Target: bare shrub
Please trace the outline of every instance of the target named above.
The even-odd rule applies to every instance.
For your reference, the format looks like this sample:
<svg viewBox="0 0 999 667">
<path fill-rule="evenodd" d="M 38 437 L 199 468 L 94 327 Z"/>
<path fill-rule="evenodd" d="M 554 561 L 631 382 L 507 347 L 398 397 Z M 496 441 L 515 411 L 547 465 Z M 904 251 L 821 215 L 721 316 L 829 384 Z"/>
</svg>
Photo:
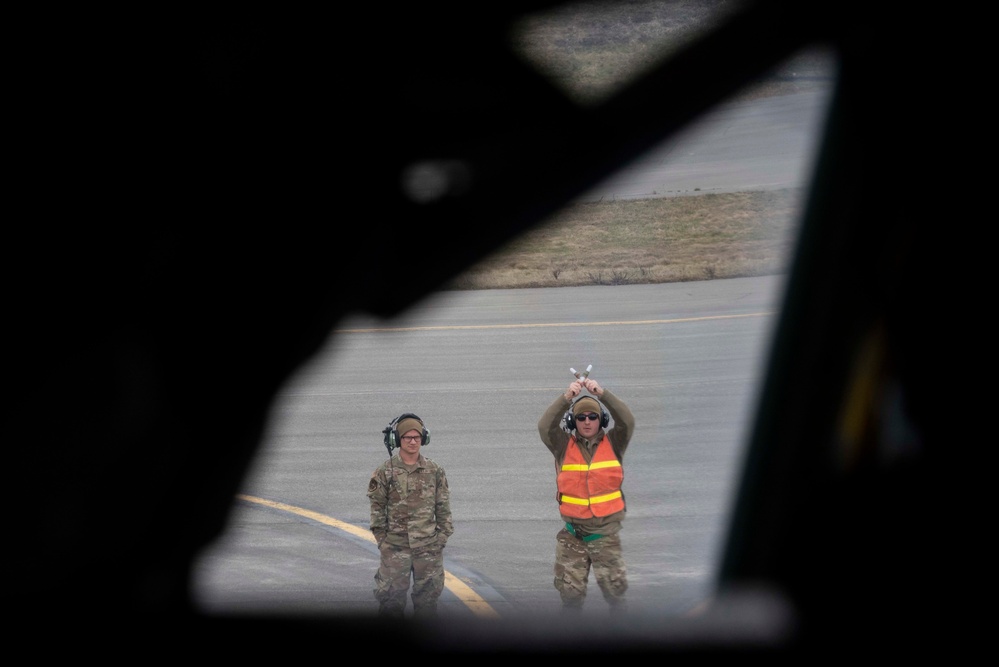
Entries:
<svg viewBox="0 0 999 667">
<path fill-rule="evenodd" d="M 611 272 L 610 284 L 615 285 L 628 284 L 629 280 L 629 275 L 627 271 L 615 270 Z"/>
</svg>

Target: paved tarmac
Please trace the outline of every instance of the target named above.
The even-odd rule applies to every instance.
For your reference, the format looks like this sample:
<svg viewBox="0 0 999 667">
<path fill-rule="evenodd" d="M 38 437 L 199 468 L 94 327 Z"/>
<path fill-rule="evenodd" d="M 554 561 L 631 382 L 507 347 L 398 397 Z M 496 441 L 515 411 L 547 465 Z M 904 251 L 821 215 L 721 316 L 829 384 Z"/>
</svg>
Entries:
<svg viewBox="0 0 999 667">
<path fill-rule="evenodd" d="M 579 201 L 629 199 L 779 189 L 800 185 L 810 174 L 815 162 L 830 91 L 824 90 L 748 101 L 735 101 L 724 104 L 703 115 L 688 128 L 651 149 L 647 154 L 585 194 Z"/>
<path fill-rule="evenodd" d="M 642 615 L 684 615 L 696 610 L 709 596 L 757 378 L 782 285 L 780 276 L 674 284 L 448 292 L 416 307 L 400 322 L 382 323 L 362 318 L 345 322 L 322 355 L 288 386 L 275 410 L 265 445 L 235 504 L 226 534 L 199 561 L 195 594 L 202 608 L 220 613 L 289 612 L 369 614 L 376 610 L 371 588 L 378 557 L 368 531 L 367 479 L 386 454 L 380 431 L 396 415 L 412 410 L 425 419 L 433 438 L 424 453 L 448 470 L 456 530 L 445 551 L 449 586 L 441 601 L 442 615 L 457 618 L 544 618 L 560 608 L 553 582 L 554 536 L 561 526 L 554 500 L 554 462 L 537 435 L 537 418 L 572 379 L 568 369 L 593 364 L 593 376 L 628 402 L 639 422 L 627 455 L 625 491 L 630 509 L 622 537 L 628 561 L 631 609 Z M 592 579 L 586 613 L 604 617 L 606 608 Z"/>
</svg>

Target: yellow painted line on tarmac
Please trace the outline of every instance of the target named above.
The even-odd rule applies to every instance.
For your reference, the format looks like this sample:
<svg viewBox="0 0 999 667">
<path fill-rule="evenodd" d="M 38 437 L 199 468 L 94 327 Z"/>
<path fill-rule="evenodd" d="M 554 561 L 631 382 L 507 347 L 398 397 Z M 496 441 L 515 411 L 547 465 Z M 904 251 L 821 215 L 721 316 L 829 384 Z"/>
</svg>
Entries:
<svg viewBox="0 0 999 667">
<path fill-rule="evenodd" d="M 401 327 L 367 328 L 335 329 L 332 333 L 344 334 L 349 333 L 400 332 L 449 330 L 509 329 L 610 326 L 667 324 L 753 317 L 770 316 L 774 312 L 759 312 L 742 314 L 666 319 L 615 321 L 549 323 L 485 325 L 449 325 Z"/>
<path fill-rule="evenodd" d="M 313 511 L 279 502 L 239 493 L 236 497 L 242 500 L 298 515 L 328 526 L 342 530 L 354 536 L 376 544 L 375 538 L 370 531 Z M 445 587 L 476 615 L 482 617 L 498 618 L 499 614 L 480 596 L 469 586 L 455 575 L 445 570 Z"/>
</svg>

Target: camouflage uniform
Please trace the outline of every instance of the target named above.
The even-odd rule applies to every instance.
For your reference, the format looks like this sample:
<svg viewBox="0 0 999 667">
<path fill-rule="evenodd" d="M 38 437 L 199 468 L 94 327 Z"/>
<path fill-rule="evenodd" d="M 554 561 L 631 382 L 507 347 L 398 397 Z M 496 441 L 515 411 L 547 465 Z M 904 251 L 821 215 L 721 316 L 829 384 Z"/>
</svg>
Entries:
<svg viewBox="0 0 999 667">
<path fill-rule="evenodd" d="M 628 587 L 626 567 L 622 552 L 620 533 L 625 514 L 624 510 L 606 516 L 581 519 L 561 516 L 565 525 L 556 533 L 556 552 L 554 570 L 554 586 L 559 592 L 565 610 L 581 610 L 586 595 L 589 575 L 591 567 L 604 598 L 614 608 L 623 608 L 625 593 Z M 624 455 L 634 430 L 635 420 L 629 408 L 610 391 L 604 388 L 600 401 L 613 420 L 613 426 L 606 430 L 601 428 L 591 440 L 577 437 L 579 447 L 587 461 L 591 460 L 595 448 L 606 435 L 618 459 L 623 463 Z M 554 455 L 557 468 L 561 467 L 572 434 L 562 428 L 562 419 L 572 402 L 560 394 L 539 420 L 538 427 L 541 440 Z"/>
<path fill-rule="evenodd" d="M 369 482 L 367 494 L 370 501 L 370 527 L 380 550 L 380 566 L 374 577 L 374 595 L 379 604 L 379 615 L 403 616 L 411 574 L 413 581 L 412 599 L 415 615 L 436 615 L 438 600 L 444 588 L 443 548 L 453 531 L 448 483 L 444 469 L 421 454 L 417 463 L 409 467 L 396 453 L 375 470 Z"/>
</svg>

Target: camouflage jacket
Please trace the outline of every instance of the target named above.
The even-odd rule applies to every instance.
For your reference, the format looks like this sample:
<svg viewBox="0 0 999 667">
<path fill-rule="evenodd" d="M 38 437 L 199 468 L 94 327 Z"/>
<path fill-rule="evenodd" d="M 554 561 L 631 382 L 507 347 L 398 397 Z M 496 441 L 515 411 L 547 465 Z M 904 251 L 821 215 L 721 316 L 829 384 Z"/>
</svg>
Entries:
<svg viewBox="0 0 999 667">
<path fill-rule="evenodd" d="M 370 479 L 367 494 L 370 501 L 370 528 L 379 546 L 384 540 L 395 546 L 415 548 L 436 544 L 443 548 L 453 531 L 448 482 L 443 468 L 421 454 L 417 463 L 408 467 L 396 453 L 377 468 Z"/>
</svg>

